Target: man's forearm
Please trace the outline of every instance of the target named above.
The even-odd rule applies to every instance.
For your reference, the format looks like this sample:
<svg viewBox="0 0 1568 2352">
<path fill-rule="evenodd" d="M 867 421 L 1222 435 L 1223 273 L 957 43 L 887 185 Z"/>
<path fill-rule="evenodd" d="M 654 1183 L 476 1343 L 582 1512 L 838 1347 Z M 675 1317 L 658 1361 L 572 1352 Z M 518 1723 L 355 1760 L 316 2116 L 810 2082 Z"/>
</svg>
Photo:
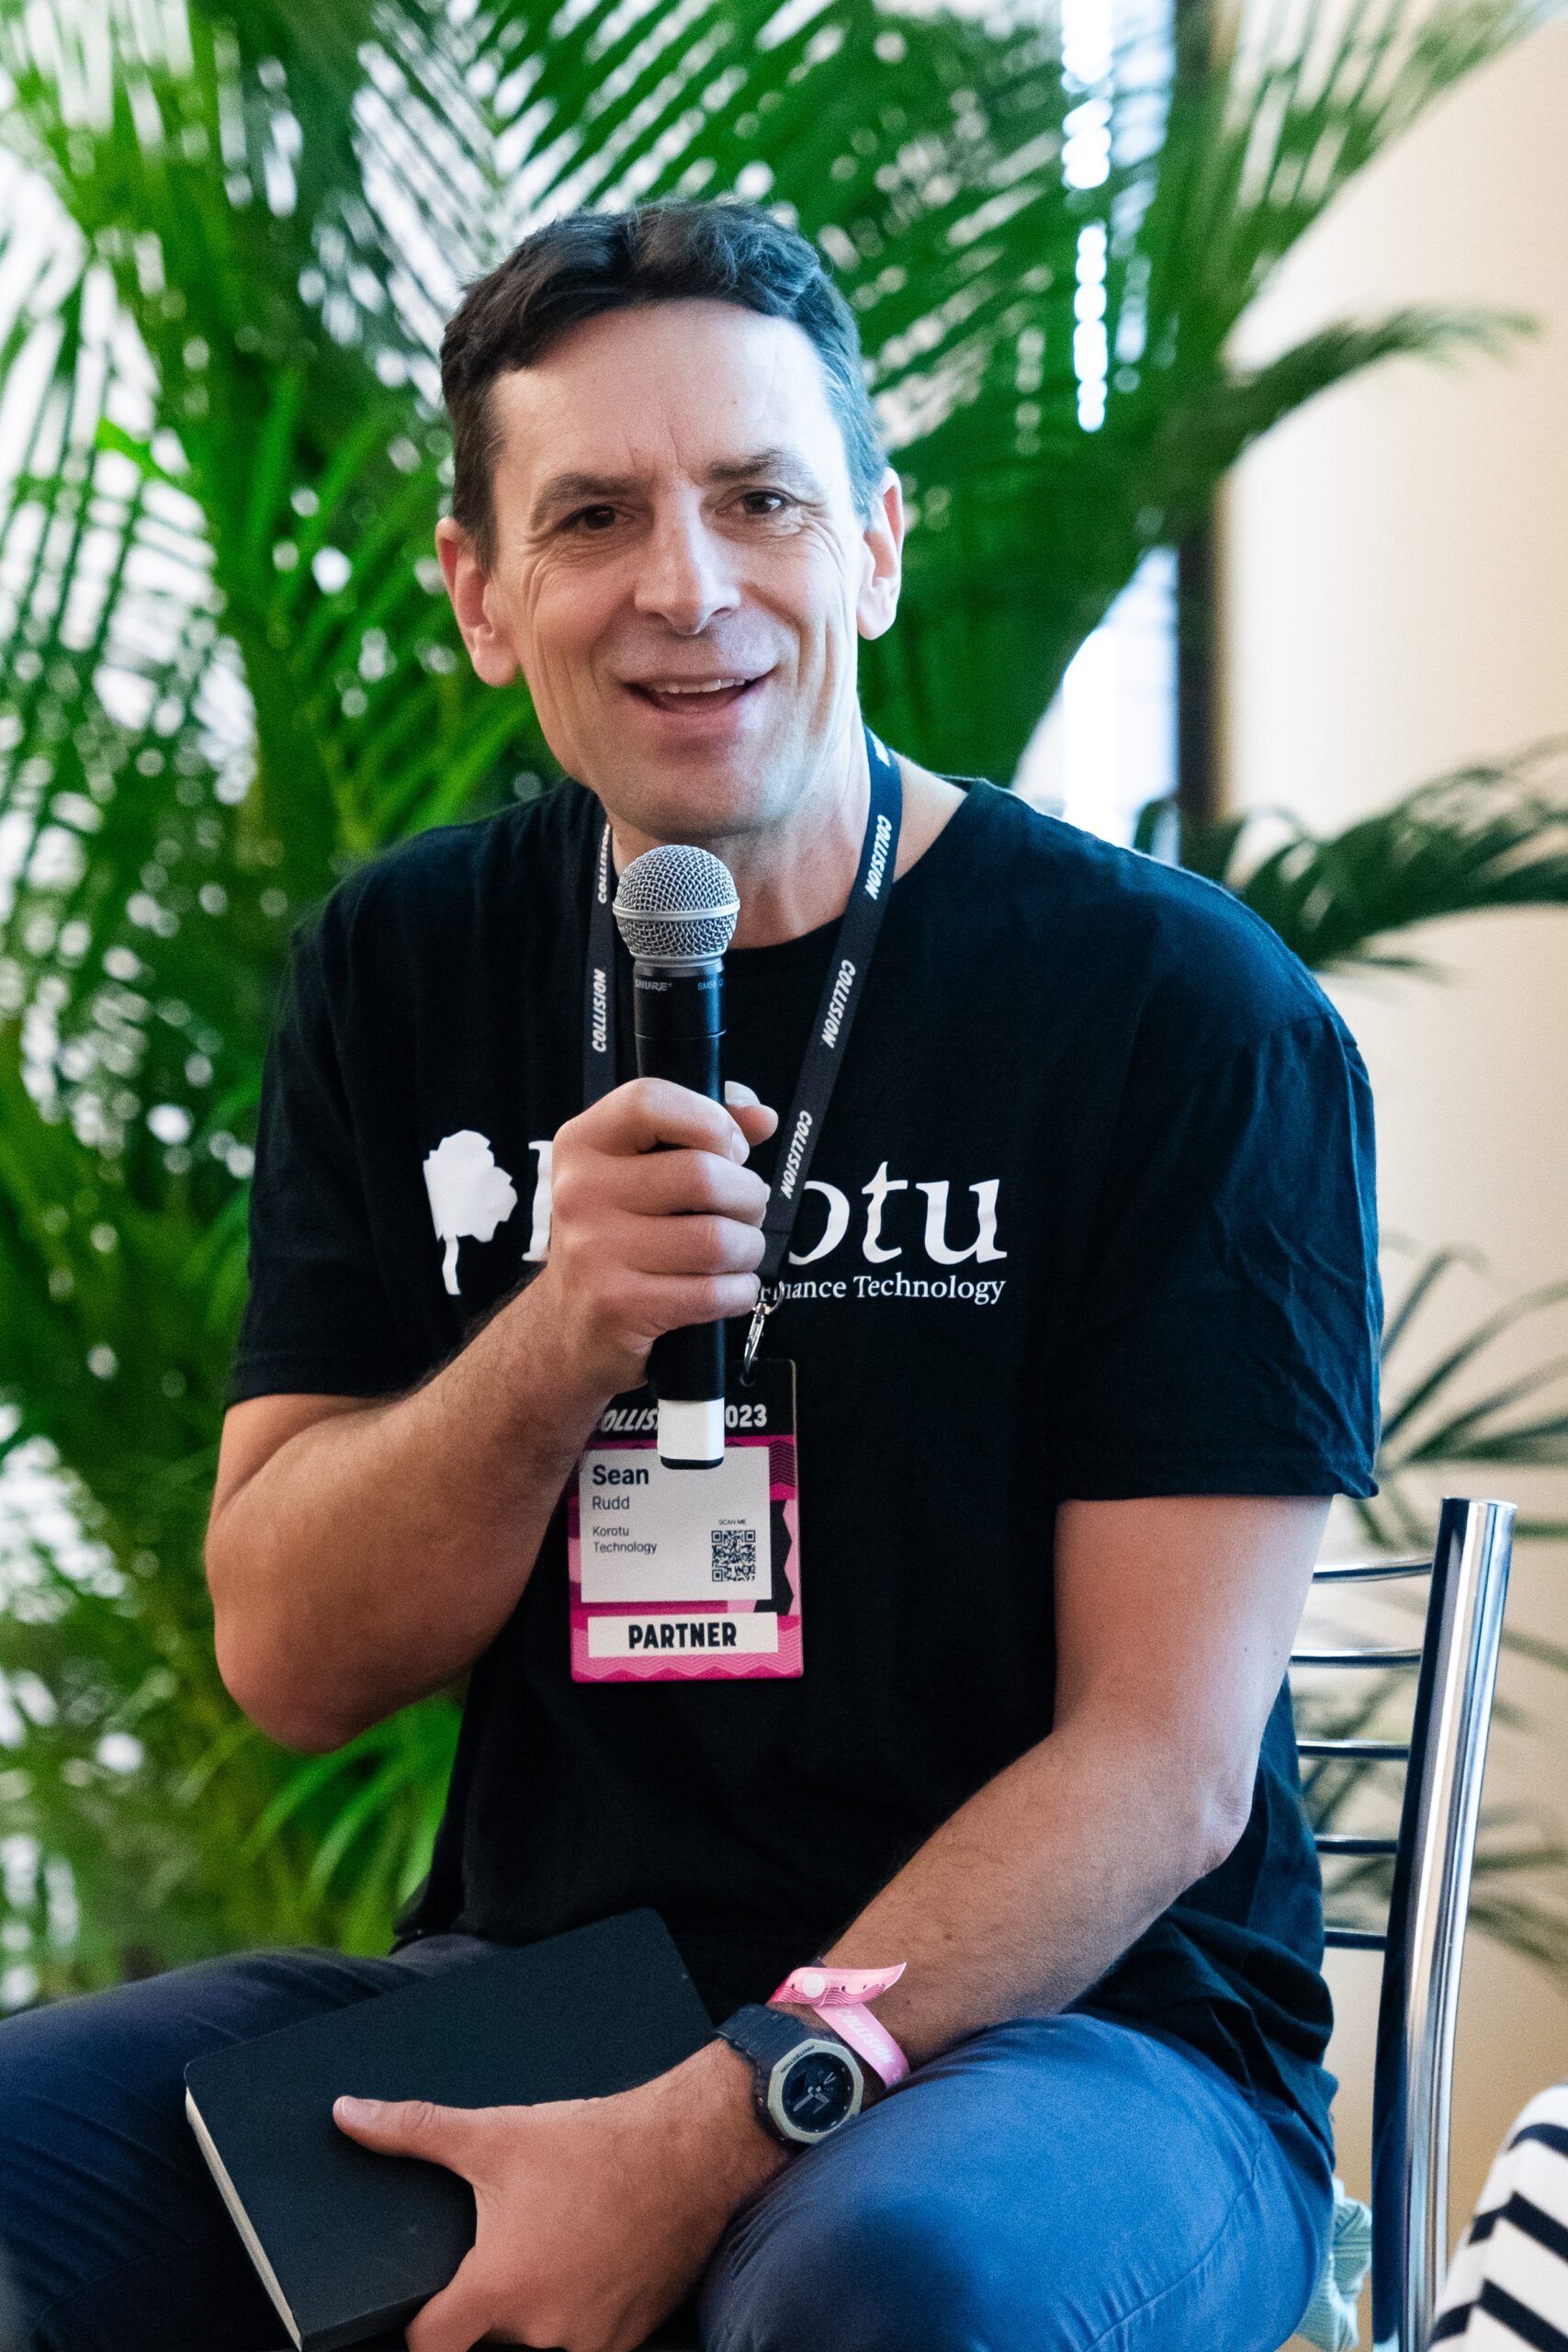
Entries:
<svg viewBox="0 0 1568 2352">
<path fill-rule="evenodd" d="M 1129 1741 L 1126 1729 L 1080 1721 L 1056 1731 L 982 1787 L 923 1844 L 822 1957 L 855 1968 L 907 1961 L 906 1973 L 874 2007 L 916 2068 L 962 2036 L 1016 2015 L 1052 2015 L 1093 1984 L 1182 1891 L 1220 1861 L 1234 1838 L 1192 1758 Z M 744 2201 L 788 2159 L 756 2121 L 746 2064 L 717 2042 L 675 2071 L 703 2120 L 714 2164 L 734 2173 L 733 2204 Z"/>
<path fill-rule="evenodd" d="M 411 1396 L 313 1423 L 281 1445 L 216 1513 L 206 1545 L 220 1666 L 231 1690 L 265 1729 L 296 1746 L 324 1749 L 461 1673 L 506 1622 L 526 1585 L 555 1505 L 604 1398 L 574 1393 L 563 1383 L 547 1294 L 536 1284 L 507 1303 L 442 1371 Z"/>
<path fill-rule="evenodd" d="M 1052 2015 L 1092 1984 L 1181 1892 L 1222 1860 L 1234 1838 L 1193 1759 L 1129 1740 L 1127 1727 L 1084 1718 L 1054 1733 L 986 1784 L 938 1828 L 824 1955 L 849 1967 L 908 1962 L 906 1975 L 876 2005 L 876 2013 L 917 2066 L 961 2036 L 1015 2015 Z"/>
</svg>

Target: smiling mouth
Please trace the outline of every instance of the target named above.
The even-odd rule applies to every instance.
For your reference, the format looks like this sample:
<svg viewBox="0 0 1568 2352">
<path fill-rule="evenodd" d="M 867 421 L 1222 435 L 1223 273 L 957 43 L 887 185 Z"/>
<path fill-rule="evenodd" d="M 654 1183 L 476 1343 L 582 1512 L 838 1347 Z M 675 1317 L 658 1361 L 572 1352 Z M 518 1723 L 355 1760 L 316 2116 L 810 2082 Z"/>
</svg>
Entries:
<svg viewBox="0 0 1568 2352">
<path fill-rule="evenodd" d="M 681 691 L 668 691 L 636 683 L 630 684 L 628 690 L 653 707 L 668 713 L 688 716 L 734 706 L 763 684 L 769 673 L 759 677 L 739 681 L 732 684 L 716 687 L 694 687 Z"/>
</svg>

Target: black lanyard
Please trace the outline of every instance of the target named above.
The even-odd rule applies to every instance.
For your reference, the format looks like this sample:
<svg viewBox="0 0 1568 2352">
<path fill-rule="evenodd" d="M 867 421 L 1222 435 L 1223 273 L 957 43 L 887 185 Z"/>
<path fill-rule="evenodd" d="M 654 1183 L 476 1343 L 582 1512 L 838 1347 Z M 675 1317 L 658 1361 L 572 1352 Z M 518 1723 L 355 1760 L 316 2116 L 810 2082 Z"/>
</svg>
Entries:
<svg viewBox="0 0 1568 2352">
<path fill-rule="evenodd" d="M 840 922 L 793 1102 L 780 1131 L 780 1155 L 762 1228 L 765 1247 L 760 1272 L 762 1291 L 748 1336 L 744 1366 L 750 1370 L 772 1301 L 766 1295 L 783 1266 L 853 1019 L 867 977 L 895 870 L 901 817 L 901 779 L 897 761 L 863 720 L 870 777 L 867 821 L 852 889 Z M 617 1083 L 616 1029 L 610 826 L 604 823 L 597 843 L 590 918 L 583 1033 L 583 1088 L 585 1105 L 596 1102 Z"/>
</svg>

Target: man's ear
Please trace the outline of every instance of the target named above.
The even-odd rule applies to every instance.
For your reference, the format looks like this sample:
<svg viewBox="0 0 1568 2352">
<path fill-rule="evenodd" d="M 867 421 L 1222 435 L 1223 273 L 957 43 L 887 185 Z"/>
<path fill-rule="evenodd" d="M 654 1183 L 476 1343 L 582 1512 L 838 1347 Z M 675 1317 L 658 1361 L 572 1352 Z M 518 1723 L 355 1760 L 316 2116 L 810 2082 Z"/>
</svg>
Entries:
<svg viewBox="0 0 1568 2352">
<path fill-rule="evenodd" d="M 901 552 L 906 526 L 899 477 L 890 466 L 884 476 L 874 512 L 863 533 L 865 556 L 856 607 L 857 627 L 863 639 L 878 639 L 893 625 L 901 584 Z"/>
<path fill-rule="evenodd" d="M 518 674 L 518 662 L 509 645 L 491 622 L 489 606 L 495 592 L 468 536 L 451 517 L 441 517 L 435 526 L 435 546 L 449 599 L 476 674 L 487 684 L 499 687 L 510 684 Z"/>
</svg>

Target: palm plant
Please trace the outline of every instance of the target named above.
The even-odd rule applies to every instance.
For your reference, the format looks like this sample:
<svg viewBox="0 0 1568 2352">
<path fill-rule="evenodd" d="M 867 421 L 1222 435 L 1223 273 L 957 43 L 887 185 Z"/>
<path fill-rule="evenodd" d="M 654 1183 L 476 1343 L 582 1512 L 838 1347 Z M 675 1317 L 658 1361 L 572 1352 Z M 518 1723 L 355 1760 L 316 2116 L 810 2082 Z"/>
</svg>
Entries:
<svg viewBox="0 0 1568 2352">
<path fill-rule="evenodd" d="M 1150 548 L 1189 529 L 1240 449 L 1307 397 L 1385 356 L 1497 347 L 1519 322 L 1430 310 L 1339 326 L 1246 376 L 1225 362 L 1230 329 L 1278 262 L 1348 179 L 1456 80 L 1527 32 L 1540 12 L 1498 0 L 1357 0 L 1334 24 L 1152 12 L 1111 47 L 1032 4 L 975 17 L 874 6 L 596 0 L 557 12 L 510 0 L 107 0 L 87 18 L 56 0 L 0 0 L 7 437 L 19 454 L 0 488 L 0 611 L 8 644 L 0 754 L 0 1475 L 48 1481 L 78 1536 L 15 1533 L 0 1649 L 13 1703 L 0 1717 L 11 1944 L 48 1991 L 262 1936 L 309 1935 L 374 1947 L 423 1861 L 451 1748 L 456 1704 L 439 1697 L 303 1770 L 240 1721 L 215 1678 L 199 1557 L 223 1379 L 243 1280 L 243 1205 L 261 1052 L 289 926 L 356 860 L 407 833 L 536 788 L 554 770 L 525 692 L 486 695 L 461 658 L 429 545 L 447 469 L 432 354 L 457 290 L 542 216 L 664 196 L 765 198 L 819 241 L 852 301 L 912 518 L 899 628 L 866 655 L 866 707 L 883 731 L 934 767 L 1009 776 L 1068 660 Z M 1406 921 L 1380 901 L 1358 918 L 1382 934 Z"/>
<path fill-rule="evenodd" d="M 1319 838 L 1300 818 L 1265 808 L 1208 823 L 1186 820 L 1171 800 L 1151 801 L 1140 813 L 1134 842 L 1224 885 L 1270 924 L 1310 968 L 1328 973 L 1371 967 L 1420 970 L 1424 962 L 1394 941 L 1425 922 L 1453 914 L 1568 902 L 1568 745 L 1553 739 L 1501 761 L 1472 764 L 1426 784 L 1332 837 Z"/>
</svg>

